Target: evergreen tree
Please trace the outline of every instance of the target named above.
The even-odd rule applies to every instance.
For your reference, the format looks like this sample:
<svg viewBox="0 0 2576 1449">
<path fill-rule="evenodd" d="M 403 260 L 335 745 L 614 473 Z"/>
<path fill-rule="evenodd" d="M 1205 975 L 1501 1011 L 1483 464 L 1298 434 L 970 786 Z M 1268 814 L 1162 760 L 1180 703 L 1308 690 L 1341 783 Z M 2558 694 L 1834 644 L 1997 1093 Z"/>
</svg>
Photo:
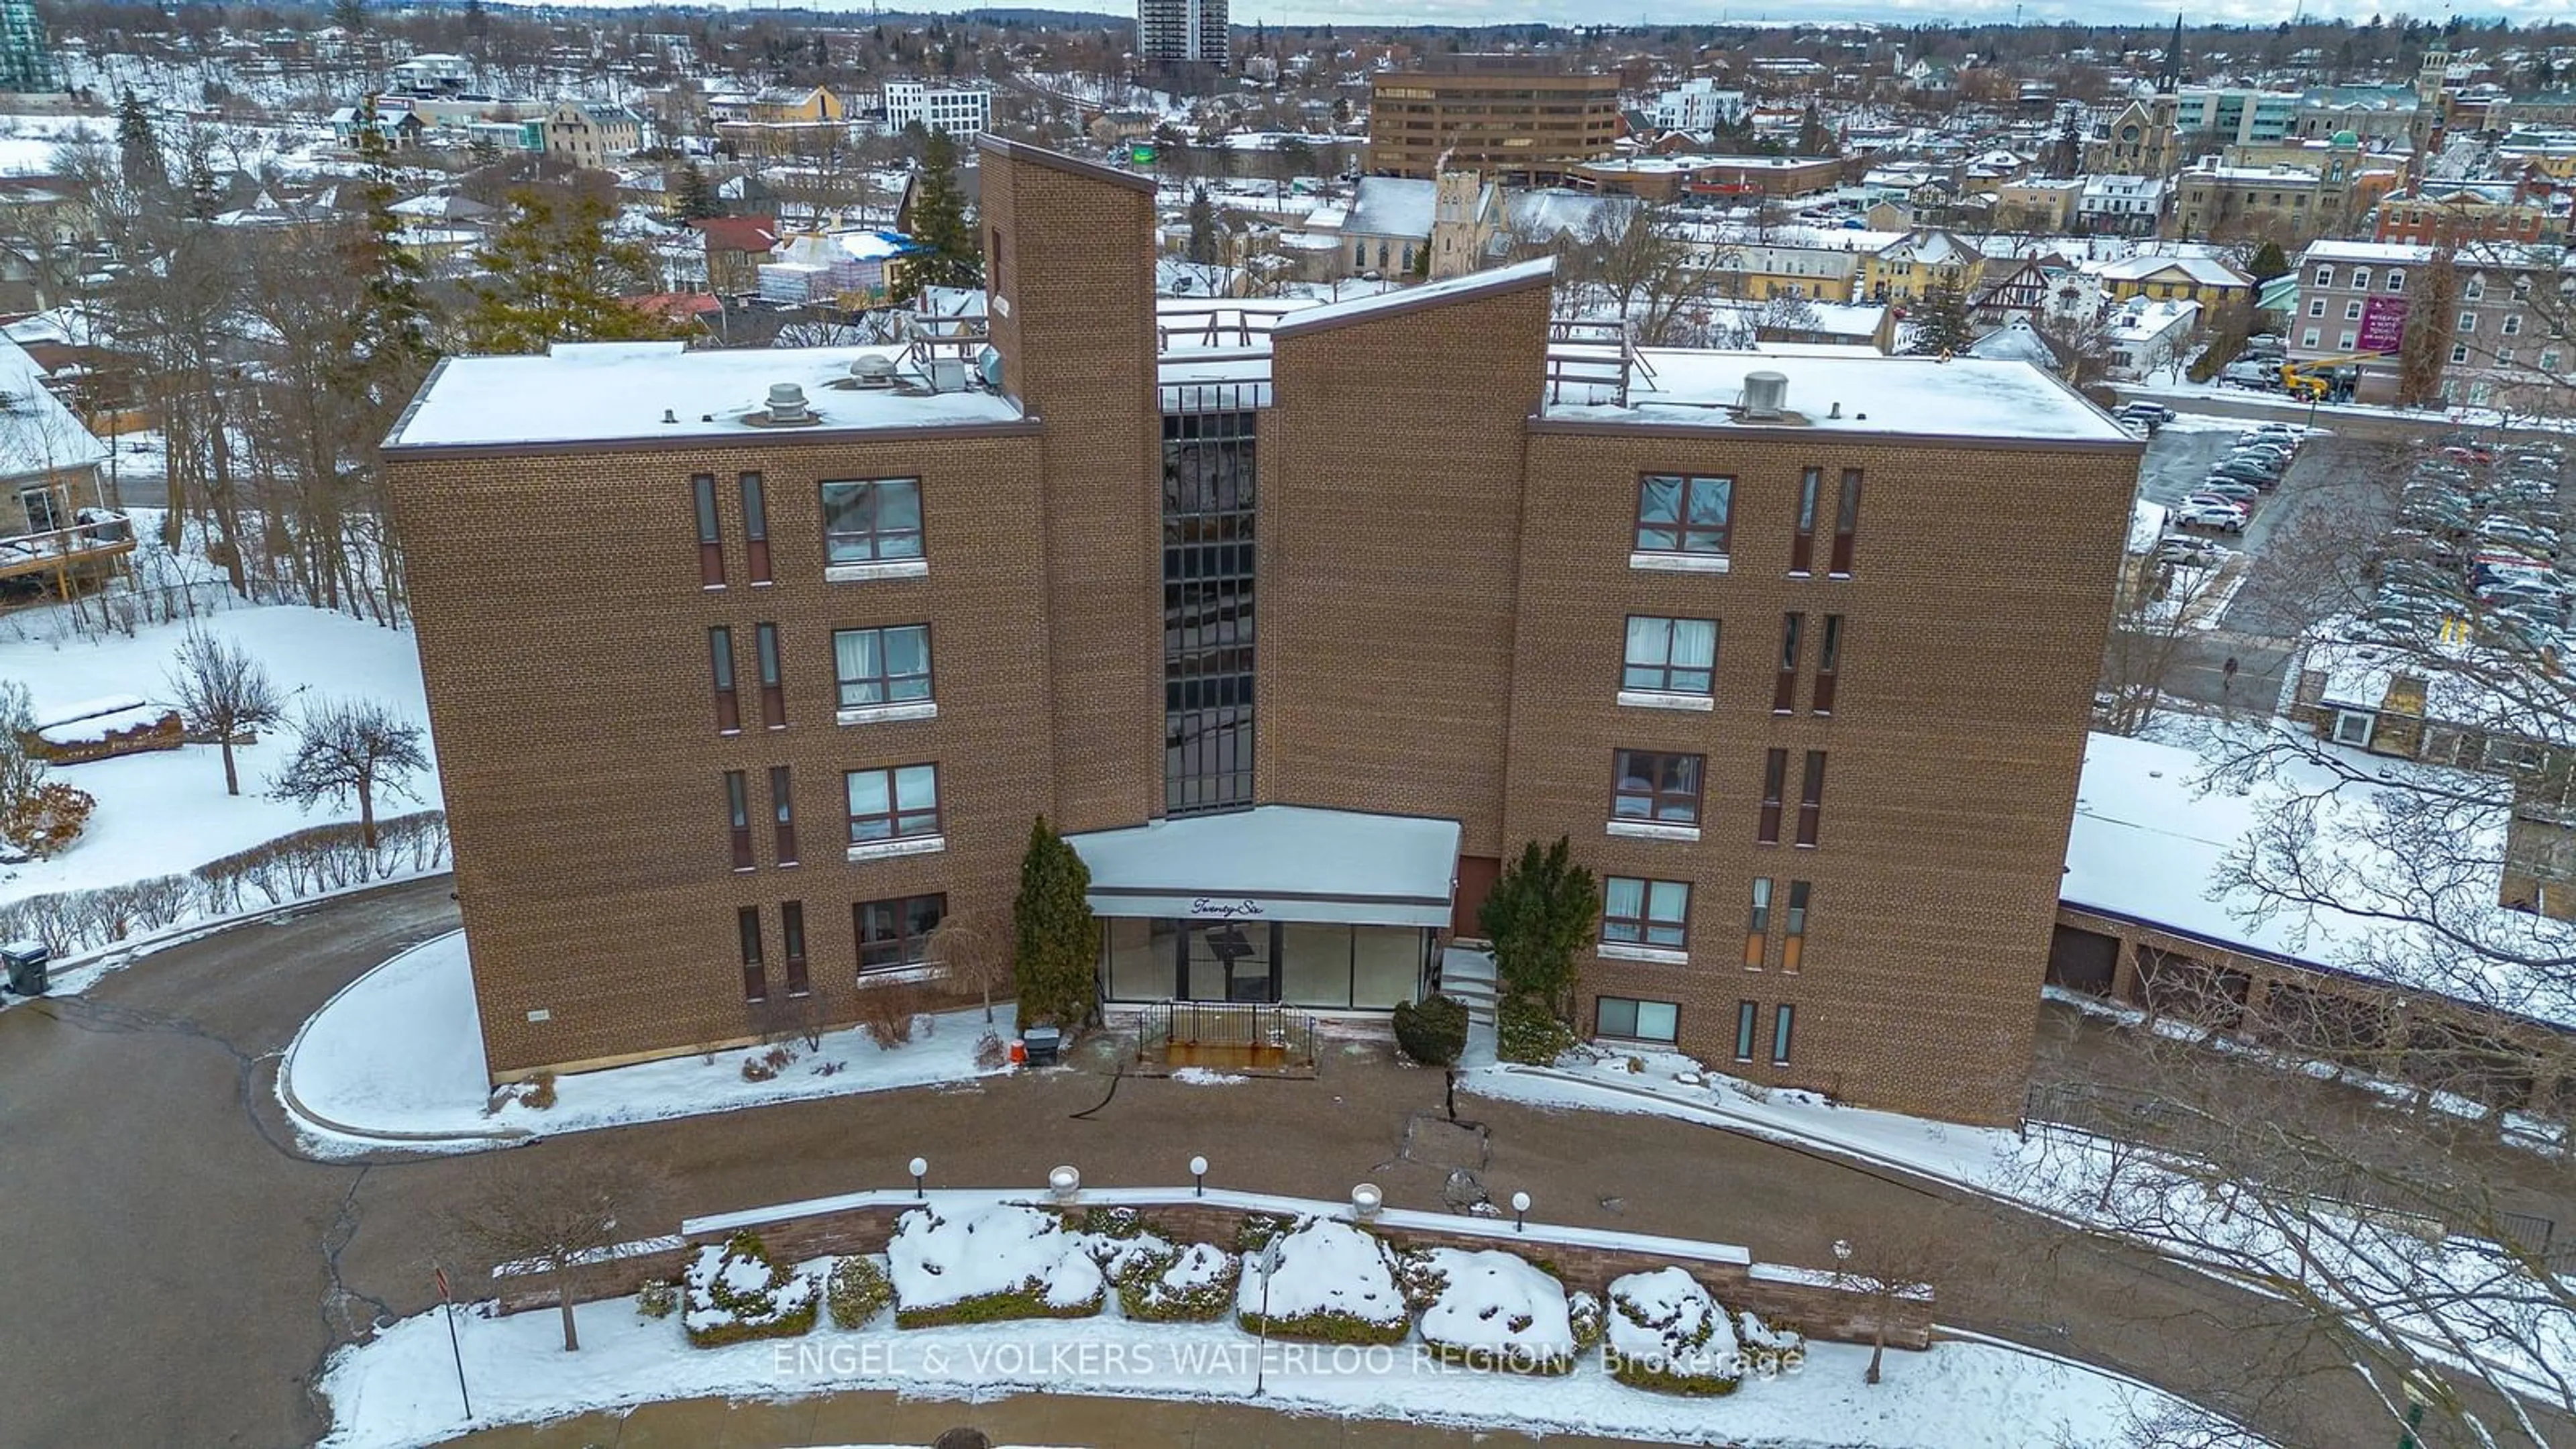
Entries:
<svg viewBox="0 0 2576 1449">
<path fill-rule="evenodd" d="M 1218 260 L 1215 208 L 1206 188 L 1202 185 L 1195 188 L 1188 210 L 1188 225 L 1187 258 L 1193 263 L 1210 266 Z"/>
<path fill-rule="evenodd" d="M 1082 859 L 1040 816 L 1033 824 L 1013 913 L 1017 1024 L 1021 1030 L 1043 1022 L 1071 1030 L 1089 1018 L 1096 1002 L 1097 924 L 1085 900 L 1091 877 Z"/>
<path fill-rule="evenodd" d="M 927 135 L 910 221 L 910 236 L 923 249 L 904 260 L 898 300 L 909 300 L 927 286 L 971 288 L 983 285 L 982 257 L 964 217 L 964 200 L 955 175 L 956 155 L 953 140 L 942 131 Z"/>
<path fill-rule="evenodd" d="M 382 408 L 409 398 L 436 354 L 431 339 L 433 316 L 421 290 L 425 270 L 419 258 L 402 245 L 403 221 L 391 209 L 399 197 L 390 144 L 378 127 L 374 97 L 362 104 L 357 152 L 362 165 L 363 222 L 351 234 L 346 251 L 349 273 L 364 279 L 360 300 L 343 337 L 337 366 L 345 392 Z"/>
<path fill-rule="evenodd" d="M 1798 154 L 1811 157 L 1826 156 L 1831 142 L 1816 103 L 1811 99 L 1806 106 L 1800 125 L 1796 147 Z"/>
<path fill-rule="evenodd" d="M 1572 862 L 1569 840 L 1563 836 L 1545 851 L 1533 840 L 1520 857 L 1504 870 L 1479 913 L 1479 925 L 1492 944 L 1500 993 L 1561 1017 L 1571 1008 L 1576 953 L 1593 940 L 1602 908 L 1601 892 L 1591 871 Z"/>
<path fill-rule="evenodd" d="M 1962 289 L 1954 282 L 1943 280 L 1931 284 L 1906 319 L 1913 329 L 1913 340 L 1907 351 L 1917 355 L 1961 355 L 1975 340 L 1975 331 L 1968 316 Z"/>
<path fill-rule="evenodd" d="M 487 35 L 489 22 L 482 0 L 466 0 L 463 10 L 464 30 L 469 37 L 478 40 Z"/>
<path fill-rule="evenodd" d="M 465 288 L 473 301 L 458 325 L 464 350 L 482 353 L 536 353 L 556 342 L 659 339 L 673 334 L 661 319 L 626 303 L 625 296 L 652 290 L 657 270 L 650 251 L 639 243 L 611 238 L 608 228 L 613 214 L 605 202 L 588 195 L 560 201 L 529 189 L 511 195 L 509 221 L 474 258 L 483 275 Z"/>
<path fill-rule="evenodd" d="M 167 166 L 149 110 L 131 90 L 126 90 L 119 104 L 116 133 L 122 171 L 128 185 L 138 190 L 161 186 L 167 183 Z"/>
<path fill-rule="evenodd" d="M 2247 272 L 2258 288 L 2264 283 L 2288 273 L 2292 268 L 2278 241 L 2267 239 L 2259 247 L 2247 265 Z"/>
<path fill-rule="evenodd" d="M 192 147 L 187 159 L 186 174 L 186 213 L 192 220 L 211 221 L 223 210 L 223 188 L 213 170 L 210 157 L 201 149 Z"/>
<path fill-rule="evenodd" d="M 362 0 L 332 0 L 330 7 L 331 24 L 353 34 L 363 31 L 366 25 L 366 17 Z"/>
<path fill-rule="evenodd" d="M 722 215 L 723 211 L 712 185 L 699 166 L 692 160 L 673 176 L 671 183 L 676 214 L 683 220 L 705 219 Z"/>
</svg>

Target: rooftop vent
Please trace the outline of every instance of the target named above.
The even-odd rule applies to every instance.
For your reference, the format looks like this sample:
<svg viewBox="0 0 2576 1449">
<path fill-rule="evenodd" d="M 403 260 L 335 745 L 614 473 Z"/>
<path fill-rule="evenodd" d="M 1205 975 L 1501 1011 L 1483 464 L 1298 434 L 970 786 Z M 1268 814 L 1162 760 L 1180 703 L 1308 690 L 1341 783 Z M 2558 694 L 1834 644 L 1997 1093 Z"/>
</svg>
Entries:
<svg viewBox="0 0 2576 1449">
<path fill-rule="evenodd" d="M 1783 419 L 1788 380 L 1785 375 L 1775 371 L 1764 370 L 1748 373 L 1744 380 L 1742 408 L 1742 418 L 1747 421 L 1779 421 Z"/>
<path fill-rule="evenodd" d="M 896 364 L 891 357 L 872 354 L 858 359 L 852 363 L 850 371 L 855 384 L 859 389 L 874 390 L 892 389 L 896 383 Z"/>
<path fill-rule="evenodd" d="M 793 383 L 780 383 L 769 386 L 766 409 L 753 411 L 745 420 L 755 426 L 774 427 L 798 427 L 811 426 L 820 422 L 820 418 L 812 411 L 802 387 Z"/>
</svg>

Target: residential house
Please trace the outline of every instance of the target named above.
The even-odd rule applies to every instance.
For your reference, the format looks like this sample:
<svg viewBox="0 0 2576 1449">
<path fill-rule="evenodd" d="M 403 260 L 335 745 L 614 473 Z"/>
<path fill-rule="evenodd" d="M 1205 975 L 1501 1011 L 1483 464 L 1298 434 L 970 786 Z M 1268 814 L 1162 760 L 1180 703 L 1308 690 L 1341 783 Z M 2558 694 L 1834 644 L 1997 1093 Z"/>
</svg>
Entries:
<svg viewBox="0 0 2576 1449">
<path fill-rule="evenodd" d="M 2189 348 L 2199 326 L 2203 310 L 2199 302 L 2186 299 L 2152 301 L 2134 297 L 2112 312 L 2106 322 L 2109 372 L 2115 379 L 2136 380 L 2166 369 L 2178 369 L 2188 358 Z"/>
<path fill-rule="evenodd" d="M 1859 298 L 1877 302 L 1907 303 L 1917 300 L 1937 286 L 1958 290 L 1964 299 L 1980 280 L 1985 260 L 1975 246 L 1959 235 L 1942 228 L 1917 228 L 1862 258 Z"/>
<path fill-rule="evenodd" d="M 758 267 L 770 260 L 780 241 L 780 230 L 775 216 L 727 216 L 693 219 L 687 224 L 703 236 L 707 289 L 721 297 L 742 297 L 759 291 Z"/>
<path fill-rule="evenodd" d="M 72 597 L 118 575 L 135 545 L 130 521 L 103 492 L 100 469 L 109 451 L 47 386 L 46 374 L 15 340 L 0 339 L 0 602 Z"/>
<path fill-rule="evenodd" d="M 2235 302 L 2251 302 L 2255 290 L 2252 279 L 2221 258 L 2199 254 L 2177 255 L 2146 253 L 2092 267 L 2111 301 L 2124 302 L 2133 299 L 2194 301 L 2211 310 L 2220 310 Z"/>
<path fill-rule="evenodd" d="M 2169 203 L 2172 183 L 2167 180 L 2132 174 L 2086 175 L 2077 204 L 2078 229 L 2090 233 L 2140 236 L 2156 234 Z"/>
<path fill-rule="evenodd" d="M 567 103 L 551 106 L 542 123 L 543 153 L 584 169 L 607 169 L 611 163 L 633 153 L 641 143 L 641 119 L 621 107 Z"/>
</svg>

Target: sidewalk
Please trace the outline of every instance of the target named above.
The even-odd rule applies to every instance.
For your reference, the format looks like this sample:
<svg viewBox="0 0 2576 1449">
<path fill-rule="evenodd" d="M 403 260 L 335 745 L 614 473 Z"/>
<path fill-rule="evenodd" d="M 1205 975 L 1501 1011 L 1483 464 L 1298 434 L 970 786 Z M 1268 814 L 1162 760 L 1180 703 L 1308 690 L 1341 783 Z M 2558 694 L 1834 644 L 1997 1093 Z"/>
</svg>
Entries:
<svg viewBox="0 0 2576 1449">
<path fill-rule="evenodd" d="M 1483 1444 L 1539 1441 L 1507 1431 L 1445 1429 L 1398 1422 L 1277 1413 L 1235 1404 L 1026 1393 L 984 1403 L 907 1399 L 887 1391 L 854 1391 L 782 1402 L 689 1399 L 646 1405 L 625 1413 L 591 1413 L 542 1425 L 505 1427 L 469 1434 L 448 1443 L 480 1449 L 789 1449 L 817 1445 L 929 1445 L 942 1431 L 962 1425 L 981 1429 L 998 1445 L 1103 1446 L 1111 1449 L 1229 1449 L 1276 1445 L 1283 1449 L 1456 1449 Z M 1612 1449 L 1626 1440 L 1549 1435 L 1545 1442 L 1563 1449 Z"/>
</svg>

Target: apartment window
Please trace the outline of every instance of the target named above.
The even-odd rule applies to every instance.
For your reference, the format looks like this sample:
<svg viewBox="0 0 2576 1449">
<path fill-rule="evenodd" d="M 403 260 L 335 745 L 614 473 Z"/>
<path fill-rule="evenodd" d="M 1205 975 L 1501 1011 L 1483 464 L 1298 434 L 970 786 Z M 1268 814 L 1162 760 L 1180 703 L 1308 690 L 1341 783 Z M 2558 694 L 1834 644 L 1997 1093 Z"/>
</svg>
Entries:
<svg viewBox="0 0 2576 1449">
<path fill-rule="evenodd" d="M 717 508 L 715 480 L 712 475 L 700 474 L 692 478 L 699 550 L 702 587 L 721 588 L 726 583 L 720 524 Z"/>
<path fill-rule="evenodd" d="M 2313 284 L 2321 288 L 2331 287 L 2333 283 L 2334 272 L 2332 266 L 2320 266 L 2316 271 Z"/>
<path fill-rule="evenodd" d="M 1686 882 L 1614 877 L 1604 879 L 1604 913 L 1601 935 L 1603 942 L 1648 946 L 1678 950 L 1686 947 L 1690 886 Z"/>
<path fill-rule="evenodd" d="M 1785 785 L 1787 750 L 1780 748 L 1773 748 L 1766 751 L 1757 843 L 1778 844 L 1780 839 L 1783 794 Z"/>
<path fill-rule="evenodd" d="M 2464 310 L 2458 314 L 2457 330 L 2462 334 L 2475 333 L 2478 317 L 2475 312 Z"/>
<path fill-rule="evenodd" d="M 1747 1000 L 1738 1003 L 1734 1057 L 1739 1062 L 1752 1062 L 1759 1009 L 1758 1003 Z"/>
<path fill-rule="evenodd" d="M 2340 334 L 2338 346 L 2339 350 L 2349 352 L 2356 346 L 2356 333 L 2350 329 L 2346 329 Z"/>
<path fill-rule="evenodd" d="M 1801 969 L 1803 940 L 1811 895 L 1811 883 L 1803 880 L 1789 882 L 1784 925 L 1784 937 L 1781 968 L 1784 972 L 1795 973 Z"/>
<path fill-rule="evenodd" d="M 1794 708 L 1795 686 L 1803 639 L 1804 614 L 1787 612 L 1783 617 L 1780 654 L 1776 671 L 1772 709 L 1775 714 L 1790 713 Z"/>
<path fill-rule="evenodd" d="M 810 994 L 810 987 L 802 905 L 801 901 L 787 901 L 781 907 L 783 954 L 787 991 L 792 998 Z"/>
<path fill-rule="evenodd" d="M 2361 320 L 2363 305 L 2358 299 L 2347 301 L 2344 313 L 2344 321 L 2356 321 Z"/>
<path fill-rule="evenodd" d="M 1702 755 L 1624 750 L 1614 751 L 1614 785 L 1613 818 L 1696 826 L 1700 815 Z"/>
<path fill-rule="evenodd" d="M 2562 357 L 2560 350 L 2552 348 L 2542 350 L 2539 356 L 2538 365 L 2544 372 L 2554 373 L 2560 368 Z"/>
<path fill-rule="evenodd" d="M 931 660 L 927 624 L 836 631 L 833 635 L 839 708 L 856 709 L 929 700 L 932 696 Z"/>
<path fill-rule="evenodd" d="M 935 764 L 921 764 L 900 767 L 850 771 L 846 777 L 849 841 L 854 844 L 937 837 L 942 832 Z"/>
<path fill-rule="evenodd" d="M 2320 335 L 2319 329 L 2313 328 L 2304 329 L 2301 346 L 2312 349 L 2319 345 Z"/>
<path fill-rule="evenodd" d="M 2371 272 L 2368 267 L 2357 267 L 2353 268 L 2349 285 L 2353 290 L 2366 291 L 2370 284 Z"/>
<path fill-rule="evenodd" d="M 2464 300 L 2474 302 L 2482 300 L 2485 289 L 2483 278 L 2473 276 L 2466 281 L 2463 287 L 2462 296 Z"/>
<path fill-rule="evenodd" d="M 1162 561 L 1165 808 L 1172 815 L 1246 807 L 1254 798 L 1257 567 L 1256 548 L 1258 413 L 1247 408 L 1165 414 L 1162 419 Z"/>
<path fill-rule="evenodd" d="M 945 915 L 945 894 L 929 894 L 859 903 L 853 908 L 859 970 L 863 973 L 918 965 L 926 959 L 929 939 Z"/>
<path fill-rule="evenodd" d="M 986 251 L 989 290 L 994 295 L 1004 295 L 1004 268 L 1003 235 L 1001 228 L 997 226 L 988 229 L 988 243 Z"/>
<path fill-rule="evenodd" d="M 1783 1002 L 1774 1008 L 1771 1050 L 1771 1061 L 1774 1066 L 1785 1066 L 1791 1062 L 1795 1007 Z"/>
<path fill-rule="evenodd" d="M 764 622 L 755 625 L 755 651 L 762 710 L 765 726 L 773 730 L 785 727 L 783 686 L 776 624 Z"/>
<path fill-rule="evenodd" d="M 1718 638 L 1718 621 L 1629 615 L 1627 623 L 1622 689 L 1707 696 L 1713 692 L 1713 667 Z"/>
<path fill-rule="evenodd" d="M 790 768 L 786 766 L 774 766 L 769 771 L 769 788 L 773 813 L 774 841 L 777 864 L 784 866 L 796 864 L 799 858 L 794 829 Z"/>
<path fill-rule="evenodd" d="M 2375 715 L 2367 712 L 2337 711 L 2333 728 L 2333 740 L 2339 744 L 2365 748 L 2370 744 L 2375 728 Z"/>
<path fill-rule="evenodd" d="M 2499 328 L 2503 336 L 2518 336 L 2522 329 L 2523 315 L 2518 313 L 2504 317 Z"/>
<path fill-rule="evenodd" d="M 1751 901 L 1745 941 L 1744 964 L 1748 969 L 1759 970 L 1765 958 L 1772 906 L 1774 883 L 1771 878 L 1755 878 L 1751 884 Z"/>
<path fill-rule="evenodd" d="M 1818 842 L 1818 836 L 1826 756 L 1823 751 L 1805 751 L 1796 841 L 1800 847 L 1814 847 Z"/>
<path fill-rule="evenodd" d="M 1596 1035 L 1642 1041 L 1670 1043 L 1677 1039 L 1677 1006 L 1672 1003 L 1602 995 L 1596 1002 Z"/>
<path fill-rule="evenodd" d="M 2386 277 L 2384 287 L 2385 292 L 2392 294 L 2403 293 L 2405 286 L 2405 273 L 2401 270 L 2392 269 Z"/>
<path fill-rule="evenodd" d="M 1817 510 L 1821 486 L 1822 469 L 1810 467 L 1802 471 L 1796 506 L 1790 570 L 1792 575 L 1803 576 L 1811 573 Z"/>
<path fill-rule="evenodd" d="M 2327 304 L 2325 299 L 2321 297 L 2310 300 L 2308 316 L 2312 318 L 2321 318 L 2325 316 Z"/>
<path fill-rule="evenodd" d="M 1830 564 L 1830 576 L 1847 577 L 1852 573 L 1854 549 L 1863 478 L 1862 469 L 1845 469 L 1842 473 Z"/>
<path fill-rule="evenodd" d="M 2464 344 L 2456 344 L 2450 349 L 2449 360 L 2455 364 L 2465 364 L 2469 359 L 2469 348 Z"/>
<path fill-rule="evenodd" d="M 1810 703 L 1811 712 L 1820 715 L 1832 715 L 1838 677 L 1839 655 L 1843 631 L 1843 615 L 1826 615 L 1823 620 L 1819 655 Z"/>
<path fill-rule="evenodd" d="M 875 480 L 823 482 L 820 487 L 827 564 L 861 564 L 923 558 L 923 534 L 919 479 L 881 479 Z"/>
<path fill-rule="evenodd" d="M 759 911 L 757 907 L 745 906 L 737 911 L 737 922 L 745 1001 L 753 1003 L 765 1002 L 768 994 Z"/>
<path fill-rule="evenodd" d="M 732 868 L 737 871 L 749 871 L 755 867 L 745 772 L 729 771 L 724 776 Z"/>
<path fill-rule="evenodd" d="M 1636 551 L 1722 557 L 1728 553 L 1733 478 L 1651 474 L 1641 477 L 1635 545 Z"/>
<path fill-rule="evenodd" d="M 745 525 L 746 550 L 749 581 L 756 586 L 773 582 L 767 528 L 764 479 L 760 473 L 746 472 L 740 475 L 739 481 Z"/>
<path fill-rule="evenodd" d="M 720 733 L 737 733 L 740 728 L 740 713 L 730 628 L 718 626 L 709 630 L 712 681 Z"/>
</svg>

